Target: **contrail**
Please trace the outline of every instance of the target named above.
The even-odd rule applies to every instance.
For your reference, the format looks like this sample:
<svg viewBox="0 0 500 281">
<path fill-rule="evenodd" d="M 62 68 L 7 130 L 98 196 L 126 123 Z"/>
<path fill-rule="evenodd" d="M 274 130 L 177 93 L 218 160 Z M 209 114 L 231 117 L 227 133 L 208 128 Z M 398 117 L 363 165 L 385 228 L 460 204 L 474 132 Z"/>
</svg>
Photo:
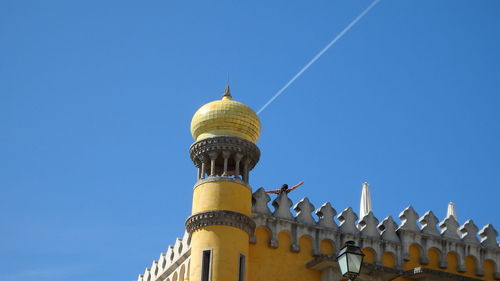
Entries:
<svg viewBox="0 0 500 281">
<path fill-rule="evenodd" d="M 347 26 L 336 36 L 317 54 L 294 76 L 265 104 L 258 110 L 257 114 L 259 114 L 267 107 L 288 88 L 295 80 L 299 77 L 327 51 L 341 38 L 360 20 L 381 0 L 375 0 L 364 10 Z"/>
</svg>

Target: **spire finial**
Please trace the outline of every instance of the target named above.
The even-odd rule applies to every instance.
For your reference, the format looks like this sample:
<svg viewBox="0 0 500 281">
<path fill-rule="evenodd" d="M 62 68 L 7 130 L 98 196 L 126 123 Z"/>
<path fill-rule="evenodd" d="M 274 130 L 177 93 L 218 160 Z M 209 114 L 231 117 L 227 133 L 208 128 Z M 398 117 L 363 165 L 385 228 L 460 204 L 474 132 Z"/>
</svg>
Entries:
<svg viewBox="0 0 500 281">
<path fill-rule="evenodd" d="M 372 210 L 372 205 L 369 187 L 369 184 L 365 181 L 362 186 L 362 191 L 360 203 L 360 210 L 359 215 L 360 213 L 360 219 L 369 214 Z"/>
<path fill-rule="evenodd" d="M 449 202 L 448 205 L 447 212 L 447 216 L 446 216 L 447 218 L 451 216 L 453 216 L 458 222 L 457 212 L 456 214 L 455 204 L 453 202 Z"/>
<path fill-rule="evenodd" d="M 223 99 L 232 99 L 232 97 L 230 89 L 229 83 L 228 83 L 225 88 L 224 94 L 223 95 Z"/>
</svg>

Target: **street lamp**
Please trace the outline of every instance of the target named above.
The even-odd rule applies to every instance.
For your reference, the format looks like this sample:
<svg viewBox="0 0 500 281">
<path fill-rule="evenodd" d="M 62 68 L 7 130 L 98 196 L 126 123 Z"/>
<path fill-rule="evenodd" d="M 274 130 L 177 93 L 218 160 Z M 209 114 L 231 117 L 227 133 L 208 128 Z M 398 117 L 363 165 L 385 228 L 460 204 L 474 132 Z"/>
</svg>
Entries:
<svg viewBox="0 0 500 281">
<path fill-rule="evenodd" d="M 344 247 L 340 251 L 337 257 L 337 261 L 339 265 L 342 276 L 347 278 L 350 280 L 354 281 L 359 274 L 361 269 L 363 259 L 365 255 L 361 251 L 360 247 L 356 246 L 355 245 L 354 241 L 347 241 Z"/>
</svg>

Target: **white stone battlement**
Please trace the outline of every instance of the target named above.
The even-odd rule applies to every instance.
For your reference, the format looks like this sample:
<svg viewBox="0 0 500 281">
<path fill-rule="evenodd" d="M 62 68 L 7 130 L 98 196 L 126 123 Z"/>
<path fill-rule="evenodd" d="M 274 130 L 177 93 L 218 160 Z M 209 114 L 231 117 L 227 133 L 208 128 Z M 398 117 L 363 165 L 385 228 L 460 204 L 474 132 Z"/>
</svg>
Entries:
<svg viewBox="0 0 500 281">
<path fill-rule="evenodd" d="M 370 248 L 375 254 L 375 266 L 382 266 L 382 254 L 391 253 L 395 259 L 396 269 L 401 270 L 405 261 L 409 260 L 409 246 L 417 246 L 421 252 L 420 261 L 421 265 L 429 263 L 427 253 L 429 249 L 435 249 L 440 255 L 440 268 L 447 268 L 446 257 L 447 253 L 452 253 L 458 257 L 457 271 L 462 273 L 466 270 L 464 261 L 466 257 L 473 257 L 476 263 L 476 274 L 480 276 L 484 274 L 482 264 L 488 260 L 494 263 L 495 277 L 500 280 L 500 246 L 497 240 L 498 233 L 490 223 L 479 230 L 472 220 L 467 220 L 461 227 L 453 216 L 449 216 L 440 222 L 430 210 L 422 216 L 418 215 L 412 206 L 407 207 L 399 214 L 400 224 L 396 223 L 390 215 L 380 222 L 371 211 L 358 222 L 358 217 L 351 207 L 344 209 L 340 214 L 327 202 L 316 209 L 307 197 L 294 204 L 285 193 L 276 197 L 271 203 L 273 210 L 269 209 L 270 196 L 261 188 L 253 193 L 252 204 L 253 219 L 257 227 L 265 227 L 269 232 L 269 247 L 275 248 L 279 246 L 278 233 L 283 232 L 289 233 L 291 240 L 290 252 L 300 252 L 300 237 L 305 236 L 311 237 L 314 256 L 321 256 L 320 243 L 324 240 L 328 240 L 334 245 L 334 256 L 345 242 L 351 240 L 362 248 Z M 183 238 L 177 238 L 175 244 L 169 246 L 166 253 L 162 253 L 143 274 L 139 275 L 137 281 L 168 281 L 187 280 L 191 249 L 190 236 L 186 231 Z M 254 234 L 250 238 L 251 243 L 256 243 L 256 238 Z"/>
<path fill-rule="evenodd" d="M 168 246 L 167 253 L 161 253 L 158 260 L 153 261 L 152 266 L 146 269 L 144 273 L 139 275 L 137 281 L 175 280 L 187 280 L 188 269 L 191 246 L 190 235 L 185 231 L 183 238 L 177 238 L 175 244 Z"/>
<path fill-rule="evenodd" d="M 300 251 L 299 241 L 302 236 L 309 236 L 313 243 L 313 255 L 321 255 L 320 248 L 321 241 L 328 240 L 332 242 L 336 253 L 346 241 L 352 240 L 362 248 L 370 248 L 375 254 L 375 265 L 381 265 L 383 253 L 393 253 L 397 269 L 402 269 L 404 261 L 409 260 L 409 246 L 417 246 L 420 251 L 420 263 L 427 265 L 429 261 L 427 255 L 429 248 L 439 251 L 441 269 L 447 267 L 445 256 L 449 253 L 456 254 L 458 261 L 457 272 L 466 272 L 464 258 L 471 257 L 476 261 L 476 274 L 480 276 L 484 274 L 482 266 L 484 262 L 488 260 L 494 263 L 495 277 L 500 279 L 499 267 L 500 263 L 500 246 L 496 239 L 499 234 L 490 223 L 479 230 L 472 220 L 467 220 L 461 227 L 453 216 L 449 216 L 440 222 L 430 210 L 420 217 L 411 205 L 405 209 L 398 215 L 402 223 L 396 224 L 390 215 L 380 222 L 371 211 L 357 222 L 358 218 L 350 206 L 337 215 L 337 211 L 329 203 L 325 203 L 316 209 L 306 196 L 294 205 L 285 192 L 278 196 L 272 201 L 273 211 L 267 206 L 271 199 L 262 187 L 253 193 L 252 204 L 253 218 L 257 227 L 265 227 L 269 232 L 269 247 L 278 248 L 278 233 L 287 232 L 291 239 L 291 251 L 296 252 Z M 250 240 L 255 243 L 255 235 Z M 291 209 L 295 211 L 293 215 Z"/>
</svg>

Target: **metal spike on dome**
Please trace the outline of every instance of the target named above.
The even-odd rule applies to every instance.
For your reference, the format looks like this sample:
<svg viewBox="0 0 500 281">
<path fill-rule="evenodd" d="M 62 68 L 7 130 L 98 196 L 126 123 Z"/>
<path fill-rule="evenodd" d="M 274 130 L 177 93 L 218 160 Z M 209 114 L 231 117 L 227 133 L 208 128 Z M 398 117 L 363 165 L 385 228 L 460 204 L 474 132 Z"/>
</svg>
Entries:
<svg viewBox="0 0 500 281">
<path fill-rule="evenodd" d="M 225 88 L 224 95 L 223 94 L 223 99 L 232 99 L 232 97 L 229 84 L 227 84 Z"/>
</svg>

